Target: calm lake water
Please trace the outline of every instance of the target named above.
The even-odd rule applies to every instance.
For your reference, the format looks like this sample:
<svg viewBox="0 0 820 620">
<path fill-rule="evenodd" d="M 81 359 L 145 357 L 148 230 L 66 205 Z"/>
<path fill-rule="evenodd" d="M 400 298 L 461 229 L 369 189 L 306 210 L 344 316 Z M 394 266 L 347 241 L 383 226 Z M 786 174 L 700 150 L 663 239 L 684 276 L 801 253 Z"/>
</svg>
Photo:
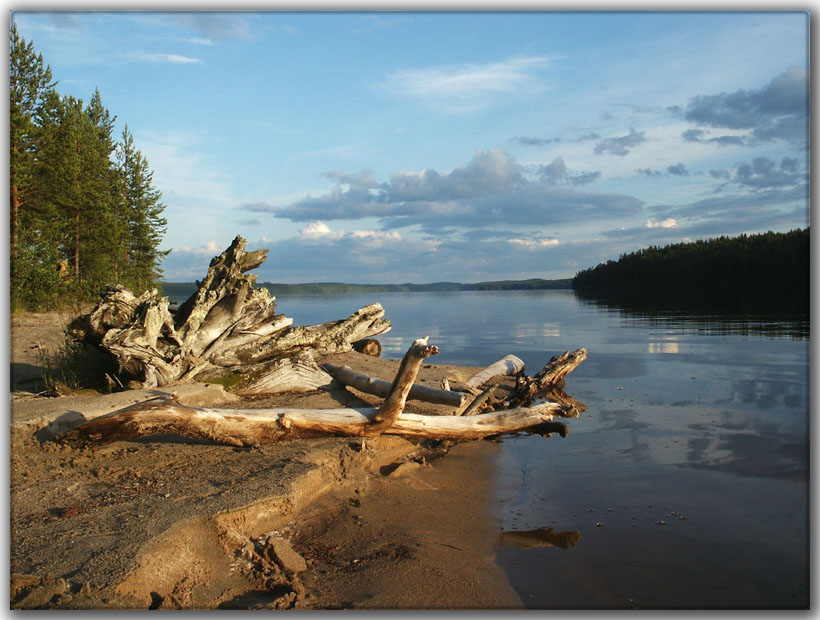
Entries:
<svg viewBox="0 0 820 620">
<path fill-rule="evenodd" d="M 504 534 L 497 548 L 497 559 L 528 608 L 800 608 L 809 605 L 809 321 L 804 320 L 736 320 L 719 317 L 669 315 L 659 318 L 647 318 L 579 301 L 570 290 L 552 291 L 412 293 L 280 297 L 276 308 L 302 326 L 343 318 L 368 303 L 380 301 L 394 327 L 380 339 L 385 357 L 400 358 L 415 338 L 429 335 L 441 351 L 433 363 L 484 366 L 511 352 L 525 361 L 527 374 L 534 374 L 555 354 L 586 346 L 589 358 L 567 378 L 566 392 L 588 407 L 579 418 L 568 421 L 568 437 L 505 436 L 495 483 L 495 508 Z"/>
</svg>

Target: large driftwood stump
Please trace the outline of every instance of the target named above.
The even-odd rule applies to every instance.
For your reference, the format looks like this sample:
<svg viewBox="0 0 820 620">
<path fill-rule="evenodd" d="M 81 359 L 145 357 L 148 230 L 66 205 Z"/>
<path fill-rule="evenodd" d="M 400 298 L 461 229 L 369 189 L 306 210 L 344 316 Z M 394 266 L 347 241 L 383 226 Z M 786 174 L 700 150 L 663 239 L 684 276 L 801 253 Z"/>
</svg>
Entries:
<svg viewBox="0 0 820 620">
<path fill-rule="evenodd" d="M 275 300 L 265 288 L 255 288 L 256 276 L 245 273 L 259 266 L 266 260 L 267 250 L 245 252 L 246 240 L 238 235 L 225 251 L 212 259 L 206 275 L 198 284 L 197 291 L 174 312 L 170 309 L 167 296 L 162 298 L 154 288 L 137 297 L 122 286 L 110 286 L 91 313 L 76 318 L 69 327 L 69 334 L 112 355 L 117 361 L 121 385 L 135 380 L 144 387 L 153 387 L 188 381 L 198 377 L 211 377 L 240 367 L 247 377 L 268 376 L 273 362 L 307 350 L 322 354 L 351 350 L 353 343 L 390 331 L 390 322 L 383 318 L 384 310 L 378 303 L 366 306 L 345 319 L 320 325 L 294 327 L 292 319 L 275 312 Z"/>
</svg>

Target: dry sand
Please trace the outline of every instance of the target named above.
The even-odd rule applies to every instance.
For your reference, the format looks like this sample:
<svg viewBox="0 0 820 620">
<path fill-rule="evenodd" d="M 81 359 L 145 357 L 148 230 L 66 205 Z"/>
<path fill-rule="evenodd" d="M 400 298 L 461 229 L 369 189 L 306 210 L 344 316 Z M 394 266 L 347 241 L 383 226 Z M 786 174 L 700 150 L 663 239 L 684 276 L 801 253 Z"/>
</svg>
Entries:
<svg viewBox="0 0 820 620">
<path fill-rule="evenodd" d="M 106 395 L 84 394 L 47 398 L 33 395 L 41 389 L 42 351 L 58 351 L 67 317 L 52 313 L 12 318 L 10 603 L 12 608 L 184 608 L 188 609 L 247 608 L 426 608 L 520 608 L 522 603 L 493 558 L 499 528 L 489 509 L 493 463 L 500 446 L 487 440 L 452 446 L 385 435 L 365 440 L 337 437 L 291 441 L 250 450 L 166 436 L 73 449 L 52 440 L 56 434 L 79 423 L 155 395 L 157 391 L 137 390 Z M 377 398 L 347 389 L 286 394 L 240 401 L 217 385 L 196 384 L 164 390 L 177 391 L 183 404 L 195 405 L 327 407 L 361 406 L 378 402 Z M 333 356 L 328 361 L 391 380 L 399 362 L 351 353 Z M 424 365 L 419 382 L 437 386 L 442 377 L 463 381 L 477 369 Z M 446 413 L 446 407 L 410 402 L 407 409 L 424 413 Z"/>
</svg>

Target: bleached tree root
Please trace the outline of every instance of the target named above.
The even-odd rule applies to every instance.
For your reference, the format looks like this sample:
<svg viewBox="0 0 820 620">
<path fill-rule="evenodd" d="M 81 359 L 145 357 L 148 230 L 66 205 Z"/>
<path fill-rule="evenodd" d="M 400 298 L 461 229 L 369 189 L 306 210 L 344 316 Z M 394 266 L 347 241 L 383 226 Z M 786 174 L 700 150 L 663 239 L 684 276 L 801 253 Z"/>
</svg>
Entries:
<svg viewBox="0 0 820 620">
<path fill-rule="evenodd" d="M 266 289 L 255 287 L 256 276 L 244 273 L 265 262 L 267 250 L 245 252 L 246 240 L 238 235 L 225 251 L 212 259 L 205 278 L 198 285 L 198 289 L 173 313 L 166 297 L 161 297 L 155 288 L 137 297 L 121 286 L 110 286 L 91 313 L 77 317 L 67 329 L 73 338 L 87 342 L 111 355 L 118 362 L 119 384 L 136 383 L 148 388 L 193 380 L 204 373 L 215 374 L 222 370 L 236 368 L 251 369 L 254 365 L 281 359 L 309 349 L 319 354 L 349 351 L 355 343 L 389 331 L 391 323 L 384 318 L 384 310 L 380 304 L 370 304 L 343 320 L 310 326 L 293 326 L 293 319 L 275 313 L 275 300 Z"/>
</svg>

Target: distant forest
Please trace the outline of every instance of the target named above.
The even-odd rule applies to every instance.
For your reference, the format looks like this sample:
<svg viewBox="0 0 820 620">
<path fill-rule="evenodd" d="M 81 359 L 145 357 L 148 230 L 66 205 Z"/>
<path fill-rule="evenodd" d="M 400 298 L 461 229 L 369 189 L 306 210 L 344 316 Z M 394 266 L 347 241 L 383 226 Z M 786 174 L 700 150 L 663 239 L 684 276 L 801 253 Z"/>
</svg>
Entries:
<svg viewBox="0 0 820 620">
<path fill-rule="evenodd" d="M 645 310 L 693 310 L 714 312 L 765 313 L 771 312 L 808 313 L 810 301 L 810 228 L 783 233 L 769 233 L 718 238 L 643 249 L 579 272 L 572 281 L 572 288 L 582 297 L 601 300 L 621 307 Z"/>
<path fill-rule="evenodd" d="M 116 119 L 103 105 L 98 89 L 87 102 L 57 93 L 50 68 L 13 25 L 10 32 L 10 153 L 10 306 L 12 311 L 49 309 L 96 298 L 108 283 L 118 283 L 140 292 L 151 287 L 161 275 L 160 263 L 168 252 L 158 249 L 167 226 L 160 192 L 155 189 L 147 160 L 137 148 L 127 124 L 118 141 L 112 136 Z"/>
<path fill-rule="evenodd" d="M 258 286 L 268 289 L 272 295 L 286 295 L 360 293 L 407 292 L 464 291 L 538 290 L 551 289 L 567 289 L 571 288 L 572 278 L 551 280 L 537 279 L 493 281 L 468 284 L 452 282 L 442 282 L 426 284 L 369 284 L 323 283 L 288 284 L 264 282 Z M 163 294 L 179 300 L 184 300 L 196 290 L 196 284 L 192 282 L 162 282 Z"/>
</svg>

